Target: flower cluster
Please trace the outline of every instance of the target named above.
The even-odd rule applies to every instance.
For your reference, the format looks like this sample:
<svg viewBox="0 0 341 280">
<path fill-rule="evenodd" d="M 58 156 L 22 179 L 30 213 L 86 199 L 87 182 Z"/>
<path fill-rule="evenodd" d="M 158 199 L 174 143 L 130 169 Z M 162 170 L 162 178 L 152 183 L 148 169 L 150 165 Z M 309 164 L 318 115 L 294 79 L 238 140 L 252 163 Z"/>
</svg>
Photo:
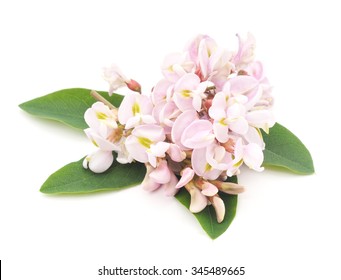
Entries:
<svg viewBox="0 0 341 280">
<path fill-rule="evenodd" d="M 220 48 L 213 39 L 205 35 L 197 36 L 185 49 L 182 53 L 174 53 L 167 56 L 162 65 L 163 79 L 156 83 L 150 94 L 141 92 L 141 86 L 134 80 L 128 78 L 115 66 L 104 70 L 104 77 L 110 84 L 109 94 L 121 87 L 126 86 L 131 90 L 124 98 L 119 108 L 116 108 L 94 91 L 93 94 L 99 101 L 85 112 L 85 120 L 89 127 L 85 131 L 90 140 L 99 148 L 96 152 L 87 156 L 83 163 L 84 167 L 98 173 L 106 171 L 114 161 L 114 153 L 118 162 L 124 164 L 137 161 L 145 164 L 147 172 L 142 185 L 144 189 L 151 191 L 164 187 L 168 195 L 174 195 L 183 186 L 191 195 L 190 210 L 194 213 L 200 212 L 208 205 L 212 204 L 215 210 L 218 222 L 222 222 L 225 214 L 224 203 L 218 192 L 237 194 L 243 191 L 243 187 L 237 184 L 225 182 L 228 177 L 238 174 L 243 164 L 257 171 L 262 171 L 264 144 L 260 130 L 267 132 L 275 122 L 270 109 L 272 105 L 271 88 L 263 72 L 262 64 L 254 59 L 255 39 L 250 33 L 244 40 L 238 34 L 239 48 L 235 52 Z"/>
</svg>

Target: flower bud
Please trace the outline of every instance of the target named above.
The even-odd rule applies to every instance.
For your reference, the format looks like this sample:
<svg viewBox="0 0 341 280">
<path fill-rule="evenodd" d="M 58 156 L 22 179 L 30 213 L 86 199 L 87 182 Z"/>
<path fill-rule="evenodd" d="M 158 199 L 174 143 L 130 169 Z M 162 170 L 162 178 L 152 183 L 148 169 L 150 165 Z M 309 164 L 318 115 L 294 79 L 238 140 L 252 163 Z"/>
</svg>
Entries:
<svg viewBox="0 0 341 280">
<path fill-rule="evenodd" d="M 146 173 L 144 179 L 141 184 L 142 188 L 147 191 L 151 191 L 150 192 L 154 191 L 159 188 L 161 184 L 156 182 L 149 176 L 152 171 L 153 173 L 154 169 L 150 164 L 145 164 L 146 168 Z"/>
<path fill-rule="evenodd" d="M 132 79 L 128 80 L 130 81 L 126 81 L 126 84 L 129 89 L 136 92 L 141 93 L 141 85 L 136 81 Z"/>
<path fill-rule="evenodd" d="M 200 192 L 206 196 L 213 196 L 217 194 L 218 192 L 218 188 L 214 185 L 206 181 L 204 181 L 202 185 L 202 191 Z"/>
<path fill-rule="evenodd" d="M 198 213 L 200 212 L 207 206 L 208 202 L 207 198 L 201 192 L 192 182 L 190 182 L 185 186 L 186 188 L 189 192 L 191 196 L 191 201 L 189 210 L 193 213 Z"/>
<path fill-rule="evenodd" d="M 195 174 L 195 172 L 189 167 L 187 167 L 180 171 L 181 178 L 176 185 L 175 188 L 177 188 L 177 189 L 182 187 L 189 183 L 193 178 Z"/>
<path fill-rule="evenodd" d="M 112 164 L 114 159 L 113 156 L 112 151 L 107 151 L 99 150 L 91 154 L 84 158 L 83 163 L 83 167 L 87 169 L 88 167 L 92 172 L 97 173 L 102 173 L 109 169 Z"/>
<path fill-rule="evenodd" d="M 218 189 L 221 191 L 229 194 L 236 195 L 241 193 L 244 192 L 244 187 L 238 184 L 229 182 L 223 182 L 216 180 L 212 182 L 218 187 Z"/>
<path fill-rule="evenodd" d="M 211 202 L 215 210 L 216 214 L 217 222 L 220 223 L 224 220 L 225 212 L 225 206 L 223 200 L 217 195 L 214 196 L 210 198 L 210 202 Z"/>
</svg>

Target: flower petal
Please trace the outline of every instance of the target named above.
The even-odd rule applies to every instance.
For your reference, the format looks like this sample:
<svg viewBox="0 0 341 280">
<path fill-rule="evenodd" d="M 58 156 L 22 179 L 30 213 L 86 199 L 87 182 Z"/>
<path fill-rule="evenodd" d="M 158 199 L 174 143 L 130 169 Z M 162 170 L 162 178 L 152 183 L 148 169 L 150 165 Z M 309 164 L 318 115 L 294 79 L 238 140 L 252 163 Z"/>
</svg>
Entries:
<svg viewBox="0 0 341 280">
<path fill-rule="evenodd" d="M 214 122 L 213 124 L 213 128 L 214 134 L 216 138 L 220 143 L 224 143 L 228 141 L 229 137 L 228 131 L 229 133 L 229 129 L 228 125 L 223 122 Z"/>
<path fill-rule="evenodd" d="M 164 188 L 166 196 L 173 196 L 179 191 L 175 187 L 178 181 L 177 177 L 175 176 L 173 172 L 171 172 L 171 176 L 170 181 L 162 186 Z"/>
<path fill-rule="evenodd" d="M 187 110 L 178 116 L 173 125 L 171 133 L 171 137 L 174 144 L 176 144 L 183 150 L 187 150 L 190 149 L 181 144 L 181 139 L 183 132 L 194 120 L 198 119 L 197 111 L 193 110 Z"/>
<path fill-rule="evenodd" d="M 169 149 L 170 145 L 170 143 L 164 142 L 159 142 L 155 144 L 154 144 L 151 145 L 150 149 L 151 153 L 157 157 L 165 157 L 165 154 L 168 149 Z"/>
<path fill-rule="evenodd" d="M 214 185 L 206 181 L 207 182 L 204 182 L 202 186 L 202 191 L 200 192 L 206 196 L 213 196 L 218 193 L 218 188 Z"/>
<path fill-rule="evenodd" d="M 204 196 L 198 188 L 194 186 L 192 186 L 189 191 L 189 192 L 191 196 L 191 200 L 189 210 L 193 213 L 197 213 L 202 211 L 207 205 L 208 201 L 206 197 L 207 196 Z"/>
<path fill-rule="evenodd" d="M 154 169 L 151 165 L 147 164 L 146 165 L 146 174 L 143 181 L 142 181 L 141 185 L 144 190 L 149 191 L 154 191 L 160 187 L 161 185 L 161 184 L 155 181 L 150 175 L 154 170 Z"/>
<path fill-rule="evenodd" d="M 211 201 L 216 213 L 217 222 L 220 223 L 224 220 L 225 212 L 225 206 L 223 200 L 217 195 L 213 197 Z"/>
<path fill-rule="evenodd" d="M 243 135 L 244 139 L 249 143 L 254 143 L 258 145 L 262 148 L 262 151 L 265 147 L 265 144 L 263 140 L 262 135 L 259 129 L 251 126 L 250 125 L 247 133 Z"/>
<path fill-rule="evenodd" d="M 214 97 L 212 101 L 212 105 L 209 110 L 209 116 L 215 120 L 219 121 L 222 119 L 226 118 L 226 108 L 228 96 L 223 92 L 218 92 Z"/>
<path fill-rule="evenodd" d="M 192 163 L 192 167 L 195 172 L 198 176 L 202 176 L 204 179 L 213 180 L 217 179 L 222 172 L 222 170 L 219 170 L 212 167 L 207 161 L 206 156 L 206 152 L 207 148 L 203 148 L 201 149 L 194 149 L 192 153 L 192 157 L 191 159 Z"/>
<path fill-rule="evenodd" d="M 249 126 L 248 122 L 247 121 L 244 117 L 241 117 L 237 118 L 233 121 L 229 123 L 229 127 L 231 130 L 232 131 L 238 134 L 243 135 L 247 133 Z"/>
<path fill-rule="evenodd" d="M 180 188 L 184 186 L 190 182 L 193 178 L 195 174 L 195 173 L 191 168 L 187 167 L 181 171 L 181 178 L 176 185 L 175 188 Z"/>
<path fill-rule="evenodd" d="M 163 128 L 160 126 L 152 124 L 148 124 L 144 125 L 141 125 L 137 127 L 132 131 L 132 135 L 136 136 L 137 137 L 141 137 L 146 138 L 151 140 L 149 141 L 155 142 L 164 141 L 165 139 L 165 134 Z"/>
<path fill-rule="evenodd" d="M 138 138 L 133 135 L 131 135 L 127 137 L 125 143 L 126 148 L 131 157 L 140 162 L 145 163 L 149 161 L 148 156 L 146 152 L 147 148 L 142 145 L 141 144 L 138 140 Z"/>
<path fill-rule="evenodd" d="M 246 118 L 250 125 L 254 126 L 255 127 L 261 128 L 265 131 L 266 131 L 275 124 L 275 120 L 272 112 L 268 110 L 256 110 L 247 113 Z"/>
<path fill-rule="evenodd" d="M 207 146 L 214 141 L 215 136 L 212 132 L 212 124 L 210 121 L 206 120 L 195 120 L 186 128 L 182 134 L 181 139 L 181 143 L 186 147 L 193 149 L 199 149 Z"/>
<path fill-rule="evenodd" d="M 264 170 L 264 167 L 261 167 L 262 162 L 263 164 L 264 157 L 262 149 L 256 144 L 254 143 L 250 143 L 244 147 L 244 154 L 243 159 L 245 164 L 250 168 L 260 172 Z"/>
<path fill-rule="evenodd" d="M 172 160 L 176 162 L 180 162 L 184 160 L 186 157 L 186 153 L 182 151 L 178 145 L 174 144 L 171 143 L 167 151 L 168 154 Z"/>
<path fill-rule="evenodd" d="M 246 94 L 251 90 L 257 87 L 259 83 L 258 80 L 253 77 L 245 75 L 239 75 L 234 77 L 229 80 L 230 86 L 230 90 L 232 95 Z"/>
<path fill-rule="evenodd" d="M 161 184 L 165 184 L 169 182 L 171 178 L 171 172 L 168 167 L 167 162 L 168 161 L 162 160 L 158 165 L 149 175 L 149 177 L 153 179 L 156 182 Z"/>
</svg>

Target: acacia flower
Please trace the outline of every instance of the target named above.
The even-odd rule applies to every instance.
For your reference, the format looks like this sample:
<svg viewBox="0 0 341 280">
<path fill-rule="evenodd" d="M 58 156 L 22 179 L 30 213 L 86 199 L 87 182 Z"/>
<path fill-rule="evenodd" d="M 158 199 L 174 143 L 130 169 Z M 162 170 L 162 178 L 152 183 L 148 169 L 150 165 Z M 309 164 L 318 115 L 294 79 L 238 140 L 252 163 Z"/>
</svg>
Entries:
<svg viewBox="0 0 341 280">
<path fill-rule="evenodd" d="M 264 167 L 261 167 L 262 163 L 263 163 L 264 157 L 262 150 L 260 146 L 254 143 L 250 143 L 246 145 L 244 144 L 243 143 L 242 139 L 238 139 L 238 140 L 235 145 L 234 152 L 233 167 L 229 170 L 231 174 L 232 175 L 236 169 L 237 169 L 244 163 L 250 168 L 254 170 L 259 172 L 264 170 Z"/>
<path fill-rule="evenodd" d="M 196 174 L 204 178 L 204 179 L 215 180 L 220 176 L 222 172 L 228 170 L 233 163 L 232 158 L 232 154 L 226 151 L 226 149 L 214 142 L 212 144 L 206 147 L 198 149 L 194 149 L 191 158 L 193 170 L 194 170 Z"/>
<path fill-rule="evenodd" d="M 255 40 L 254 36 L 250 33 L 248 33 L 246 39 L 242 38 L 239 34 L 235 35 L 238 37 L 239 47 L 238 51 L 233 58 L 233 62 L 236 66 L 236 69 L 239 70 L 244 68 L 248 66 L 254 60 Z"/>
<path fill-rule="evenodd" d="M 202 101 L 206 96 L 204 93 L 206 90 L 208 84 L 205 82 L 200 82 L 200 78 L 196 75 L 192 73 L 189 73 L 182 76 L 177 82 L 174 87 L 174 94 L 173 99 L 175 103 L 182 112 L 195 108 L 194 109 L 199 112 L 201 109 Z"/>
<path fill-rule="evenodd" d="M 129 129 L 141 124 L 150 124 L 156 122 L 152 115 L 153 105 L 149 97 L 147 96 L 136 93 L 128 93 L 124 98 L 119 108 L 118 113 L 118 119 L 120 123 L 125 125 L 125 129 Z"/>
<path fill-rule="evenodd" d="M 116 65 L 104 69 L 104 77 L 110 84 L 109 94 L 125 85 L 132 90 L 125 95 L 118 110 L 97 93 L 92 95 L 99 101 L 86 111 L 85 119 L 89 127 L 85 131 L 90 140 L 97 146 L 98 150 L 85 158 L 83 165 L 95 172 L 103 172 L 110 167 L 115 157 L 119 163 L 128 163 L 135 161 L 144 163 L 146 167 L 146 174 L 141 186 L 148 191 L 153 191 L 163 187 L 168 195 L 173 195 L 180 190 L 189 192 L 191 199 L 189 208 L 191 212 L 198 213 L 208 206 L 214 208 L 218 223 L 224 222 L 225 215 L 224 194 L 235 195 L 242 193 L 245 189 L 241 185 L 229 182 L 228 178 L 240 173 L 243 164 L 256 171 L 262 171 L 265 144 L 262 137 L 262 130 L 267 133 L 275 123 L 271 108 L 273 101 L 271 93 L 272 89 L 266 77 L 262 64 L 254 59 L 255 39 L 249 33 L 245 39 L 237 34 L 239 45 L 237 51 L 231 51 L 221 47 L 208 35 L 200 35 L 193 39 L 182 53 L 173 53 L 165 57 L 161 67 L 163 78 L 156 83 L 150 94 L 141 93 L 141 86 L 135 81 L 126 77 Z"/>
<path fill-rule="evenodd" d="M 86 122 L 90 127 L 84 130 L 84 131 L 93 144 L 98 148 L 98 151 L 89 155 L 84 159 L 83 166 L 87 168 L 89 167 L 93 172 L 98 173 L 106 171 L 111 165 L 113 161 L 113 157 L 112 152 L 114 151 L 118 152 L 121 151 L 120 138 L 121 140 L 120 129 L 117 123 L 117 110 L 113 109 L 112 110 L 107 106 L 101 102 L 95 102 L 85 113 L 84 117 Z"/>
<path fill-rule="evenodd" d="M 109 95 L 112 95 L 113 92 L 122 87 L 126 86 L 131 90 L 137 92 L 141 92 L 141 88 L 140 84 L 136 81 L 132 79 L 130 79 L 126 77 L 118 66 L 114 64 L 113 64 L 109 67 L 105 67 L 103 70 L 103 77 L 109 84 Z"/>
<path fill-rule="evenodd" d="M 157 125 L 151 124 L 146 125 L 141 125 L 135 128 L 127 138 L 125 144 L 126 147 L 131 156 L 136 160 L 143 163 L 147 163 L 148 162 L 155 168 L 157 164 L 157 159 L 165 157 L 165 152 L 169 149 L 170 143 L 164 142 L 165 136 L 163 128 Z"/>
<path fill-rule="evenodd" d="M 162 72 L 166 79 L 172 82 L 176 82 L 180 78 L 187 73 L 189 73 L 193 70 L 194 66 L 194 62 L 190 61 L 186 53 L 173 53 L 166 56 L 162 64 Z"/>
</svg>

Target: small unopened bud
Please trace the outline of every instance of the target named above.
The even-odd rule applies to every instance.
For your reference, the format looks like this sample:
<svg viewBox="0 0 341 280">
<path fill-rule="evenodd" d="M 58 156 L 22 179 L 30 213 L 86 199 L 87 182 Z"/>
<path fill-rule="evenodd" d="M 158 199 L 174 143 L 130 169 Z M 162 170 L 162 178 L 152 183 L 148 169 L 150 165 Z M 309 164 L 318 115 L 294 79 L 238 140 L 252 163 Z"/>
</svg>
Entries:
<svg viewBox="0 0 341 280">
<path fill-rule="evenodd" d="M 128 80 L 130 81 L 126 81 L 126 84 L 129 89 L 133 91 L 141 93 L 141 85 L 136 81 L 132 79 Z"/>
<path fill-rule="evenodd" d="M 202 193 L 206 196 L 213 196 L 218 193 L 218 188 L 214 185 L 208 182 L 204 182 L 202 186 Z"/>
<path fill-rule="evenodd" d="M 84 158 L 83 162 L 83 166 L 86 170 L 87 169 L 89 168 L 92 172 L 97 173 L 102 173 L 109 169 L 112 164 L 114 159 L 111 151 L 107 151 L 99 150 Z"/>
<path fill-rule="evenodd" d="M 175 188 L 180 188 L 184 186 L 190 182 L 191 182 L 195 174 L 195 172 L 189 167 L 187 167 L 180 171 L 181 178 L 176 185 Z"/>
<path fill-rule="evenodd" d="M 191 182 L 184 186 L 187 189 L 191 196 L 191 201 L 190 206 L 189 208 L 192 213 L 198 213 L 202 211 L 207 205 L 208 201 L 206 196 L 204 196 L 201 192 L 191 181 Z"/>
<path fill-rule="evenodd" d="M 206 196 L 213 196 L 217 194 L 218 192 L 218 188 L 216 186 L 209 182 L 201 178 L 200 178 L 195 182 L 197 187 L 201 189 L 202 194 Z"/>
<path fill-rule="evenodd" d="M 216 180 L 212 181 L 212 183 L 221 191 L 229 194 L 236 195 L 241 193 L 244 192 L 245 188 L 242 186 L 238 184 L 229 182 L 223 182 Z"/>
<path fill-rule="evenodd" d="M 154 191 L 159 188 L 161 184 L 156 182 L 151 178 L 149 177 L 150 173 L 154 171 L 154 168 L 149 164 L 145 164 L 146 168 L 146 173 L 144 179 L 141 184 L 142 188 L 147 191 L 151 191 L 150 192 Z"/>
<path fill-rule="evenodd" d="M 209 199 L 213 206 L 215 210 L 216 214 L 217 222 L 220 223 L 224 220 L 225 212 L 225 206 L 223 200 L 217 195 L 214 196 L 209 198 Z"/>
</svg>

